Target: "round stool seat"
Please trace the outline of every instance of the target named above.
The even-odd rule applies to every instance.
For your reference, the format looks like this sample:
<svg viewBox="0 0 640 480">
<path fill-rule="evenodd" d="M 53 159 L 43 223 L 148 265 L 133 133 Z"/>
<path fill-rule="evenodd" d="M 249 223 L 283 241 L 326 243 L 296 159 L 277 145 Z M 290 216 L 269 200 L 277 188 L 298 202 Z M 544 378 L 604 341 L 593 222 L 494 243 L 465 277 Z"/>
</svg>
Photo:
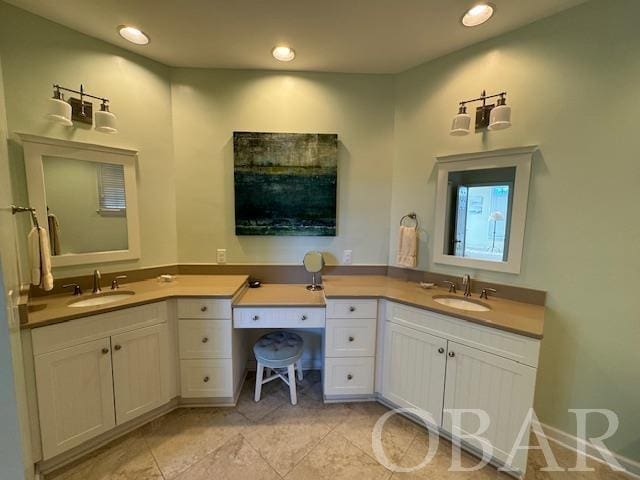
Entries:
<svg viewBox="0 0 640 480">
<path fill-rule="evenodd" d="M 266 367 L 279 368 L 286 367 L 298 361 L 302 355 L 303 351 L 303 341 L 301 337 L 295 333 L 283 331 L 269 333 L 261 337 L 256 343 L 253 348 L 254 353 L 257 361 Z"/>
</svg>

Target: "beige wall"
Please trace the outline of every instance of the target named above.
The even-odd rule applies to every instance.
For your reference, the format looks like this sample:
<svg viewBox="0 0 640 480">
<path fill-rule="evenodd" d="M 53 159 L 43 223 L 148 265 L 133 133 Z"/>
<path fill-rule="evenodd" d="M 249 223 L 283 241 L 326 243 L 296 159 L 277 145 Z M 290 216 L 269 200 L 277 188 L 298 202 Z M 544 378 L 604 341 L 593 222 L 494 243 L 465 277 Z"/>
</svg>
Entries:
<svg viewBox="0 0 640 480">
<path fill-rule="evenodd" d="M 216 248 L 227 248 L 227 263 L 300 263 L 306 251 L 316 249 L 328 253 L 328 263 L 340 263 L 343 249 L 353 249 L 353 262 L 360 264 L 386 264 L 388 248 L 388 224 L 391 189 L 390 181 L 393 149 L 393 106 L 392 78 L 388 76 L 184 69 L 173 70 L 172 88 L 174 135 L 176 157 L 178 258 L 181 263 L 216 262 Z M 337 133 L 339 138 L 338 169 L 338 212 L 336 237 L 236 237 L 234 229 L 233 152 L 232 131 Z"/>
<path fill-rule="evenodd" d="M 462 270 L 431 263 L 435 193 L 434 156 L 439 155 L 538 144 L 541 154 L 534 159 L 521 275 L 472 271 L 473 277 L 548 290 L 548 306 L 535 407 L 541 421 L 568 432 L 575 432 L 575 417 L 566 411 L 570 408 L 609 408 L 620 414 L 620 431 L 607 444 L 619 453 L 640 461 L 640 374 L 638 369 L 640 258 L 640 224 L 637 211 L 640 175 L 638 119 L 640 112 L 640 38 L 636 21 L 640 14 L 640 1 L 602 0 L 586 4 L 517 31 L 425 64 L 400 75 L 396 78 L 395 153 L 391 227 L 396 228 L 396 219 L 408 210 L 417 210 L 423 229 L 419 268 L 454 274 Z M 505 131 L 474 134 L 460 138 L 447 135 L 458 101 L 477 96 L 484 88 L 491 92 L 506 90 L 513 109 L 513 127 Z M 603 433 L 604 425 L 594 416 L 591 433 Z M 397 243 L 391 234 L 390 260 Z"/>
<path fill-rule="evenodd" d="M 136 148 L 140 151 L 137 167 L 141 234 L 141 257 L 139 261 L 123 262 L 101 266 L 103 270 L 112 271 L 176 262 L 175 192 L 171 114 L 170 72 L 169 68 L 106 43 L 81 34 L 18 9 L 0 1 L 0 54 L 3 60 L 8 128 L 10 133 L 22 132 L 120 147 Z M 52 93 L 52 84 L 56 83 L 78 89 L 81 81 L 89 92 L 110 97 L 112 110 L 118 117 L 120 132 L 115 135 L 102 134 L 85 125 L 69 128 L 53 124 L 44 118 L 47 99 Z M 10 164 L 16 203 L 28 203 L 21 147 L 13 140 L 10 144 Z M 57 277 L 89 272 L 94 266 L 57 268 Z M 20 222 L 24 230 L 27 221 L 24 217 Z"/>
</svg>

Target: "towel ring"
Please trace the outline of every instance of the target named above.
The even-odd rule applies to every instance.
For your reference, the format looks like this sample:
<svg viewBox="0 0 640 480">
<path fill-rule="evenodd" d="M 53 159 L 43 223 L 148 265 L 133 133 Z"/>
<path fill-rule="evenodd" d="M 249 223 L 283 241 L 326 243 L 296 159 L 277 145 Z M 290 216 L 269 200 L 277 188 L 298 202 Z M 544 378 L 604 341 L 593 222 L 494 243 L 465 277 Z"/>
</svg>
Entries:
<svg viewBox="0 0 640 480">
<path fill-rule="evenodd" d="M 406 218 L 413 220 L 415 223 L 415 228 L 417 229 L 419 225 L 417 217 L 417 214 L 414 212 L 410 212 L 402 217 L 400 221 L 400 226 L 402 226 L 405 219 L 408 219 Z"/>
</svg>

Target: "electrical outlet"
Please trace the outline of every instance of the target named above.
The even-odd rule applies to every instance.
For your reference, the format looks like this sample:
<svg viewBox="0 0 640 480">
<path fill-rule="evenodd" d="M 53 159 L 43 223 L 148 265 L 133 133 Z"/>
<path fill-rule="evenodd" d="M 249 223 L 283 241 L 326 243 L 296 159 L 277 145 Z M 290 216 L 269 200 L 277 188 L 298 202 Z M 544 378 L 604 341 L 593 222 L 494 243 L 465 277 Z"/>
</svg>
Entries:
<svg viewBox="0 0 640 480">
<path fill-rule="evenodd" d="M 352 250 L 344 250 L 343 253 L 342 263 L 345 265 L 351 265 L 352 263 Z"/>
<path fill-rule="evenodd" d="M 217 249 L 216 260 L 218 264 L 225 264 L 226 262 L 226 249 Z"/>
</svg>

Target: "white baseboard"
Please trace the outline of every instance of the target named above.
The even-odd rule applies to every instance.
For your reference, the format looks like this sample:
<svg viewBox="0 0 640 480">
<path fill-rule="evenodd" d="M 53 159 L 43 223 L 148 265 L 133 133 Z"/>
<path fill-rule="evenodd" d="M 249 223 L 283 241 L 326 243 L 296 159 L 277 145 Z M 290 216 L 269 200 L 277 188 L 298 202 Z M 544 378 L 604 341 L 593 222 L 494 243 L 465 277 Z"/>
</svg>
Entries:
<svg viewBox="0 0 640 480">
<path fill-rule="evenodd" d="M 577 451 L 577 445 L 584 445 L 584 450 L 589 458 L 593 459 L 601 463 L 606 463 L 603 459 L 599 448 L 591 443 L 578 438 L 570 434 L 545 424 L 541 424 L 545 436 L 548 439 L 564 447 L 573 451 Z M 615 453 L 611 452 L 613 456 L 627 472 L 630 476 L 635 478 L 640 479 L 640 462 L 628 458 Z"/>
</svg>

